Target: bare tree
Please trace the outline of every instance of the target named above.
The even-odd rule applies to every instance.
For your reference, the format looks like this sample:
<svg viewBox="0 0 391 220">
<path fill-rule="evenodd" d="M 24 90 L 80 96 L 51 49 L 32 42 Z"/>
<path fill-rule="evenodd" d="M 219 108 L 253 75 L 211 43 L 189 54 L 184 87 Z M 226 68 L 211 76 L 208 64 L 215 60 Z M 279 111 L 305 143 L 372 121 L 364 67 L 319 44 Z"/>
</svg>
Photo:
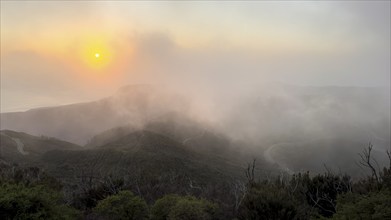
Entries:
<svg viewBox="0 0 391 220">
<path fill-rule="evenodd" d="M 252 164 L 249 163 L 246 170 L 245 174 L 249 184 L 253 184 L 255 181 L 255 169 L 256 159 L 253 159 L 253 160 Z"/>
<path fill-rule="evenodd" d="M 367 148 L 363 149 L 362 153 L 359 153 L 360 158 L 359 165 L 363 166 L 364 167 L 369 168 L 372 174 L 372 178 L 374 178 L 375 179 L 378 184 L 380 182 L 378 172 L 375 168 L 373 162 L 377 164 L 377 162 L 376 160 L 372 158 L 371 154 L 373 147 L 374 146 L 370 143 L 369 143 Z"/>
<path fill-rule="evenodd" d="M 323 193 L 319 192 L 319 188 L 317 186 L 316 191 L 316 192 L 313 196 L 310 192 L 308 195 L 311 200 L 312 200 L 313 204 L 312 208 L 317 207 L 322 210 L 326 212 L 334 214 L 336 209 L 336 204 L 333 198 L 330 197 L 327 193 Z M 331 210 L 327 208 L 323 205 L 320 203 L 324 203 L 329 205 L 333 208 Z"/>
<path fill-rule="evenodd" d="M 235 198 L 234 209 L 235 213 L 237 212 L 240 206 L 246 195 L 247 191 L 247 187 L 245 183 L 239 180 L 235 180 L 237 181 L 234 181 L 231 187 L 233 192 L 234 200 Z"/>
</svg>

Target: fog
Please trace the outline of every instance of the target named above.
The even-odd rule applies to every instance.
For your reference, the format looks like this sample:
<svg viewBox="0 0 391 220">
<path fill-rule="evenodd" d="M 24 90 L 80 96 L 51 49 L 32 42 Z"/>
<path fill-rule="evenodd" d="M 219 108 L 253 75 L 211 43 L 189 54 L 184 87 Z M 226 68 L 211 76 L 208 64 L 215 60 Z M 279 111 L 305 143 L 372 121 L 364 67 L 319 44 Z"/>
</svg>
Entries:
<svg viewBox="0 0 391 220">
<path fill-rule="evenodd" d="M 2 6 L 1 59 L 1 112 L 25 110 L 32 108 L 94 100 L 112 94 L 122 86 L 130 84 L 165 84 L 177 89 L 186 88 L 213 93 L 220 90 L 229 90 L 231 86 L 240 89 L 258 84 L 277 83 L 312 86 L 390 86 L 390 2 L 323 2 L 289 3 L 247 2 L 243 3 L 227 2 L 219 4 L 211 3 L 178 3 L 92 2 L 53 4 L 49 2 L 3 2 Z M 106 46 L 112 58 L 110 65 L 102 71 L 91 69 L 81 60 L 80 53 L 83 48 L 95 41 Z"/>
<path fill-rule="evenodd" d="M 211 91 L 206 89 L 196 90 L 194 88 L 182 89 L 159 85 L 130 85 L 122 88 L 111 96 L 97 101 L 56 107 L 41 108 L 19 113 L 2 113 L 2 128 L 18 130 L 37 135 L 46 135 L 56 137 L 80 144 L 84 144 L 95 135 L 106 130 L 120 126 L 131 125 L 141 129 L 149 123 L 164 121 L 168 119 L 180 124 L 190 123 L 191 126 L 200 126 L 230 137 L 232 140 L 243 141 L 250 145 L 261 148 L 268 144 L 277 142 L 306 141 L 325 139 L 349 139 L 365 143 L 370 141 L 380 143 L 382 149 L 387 149 L 390 137 L 390 96 L 388 87 L 316 87 L 297 86 L 277 84 L 260 84 L 256 86 L 244 88 L 231 86 L 228 90 Z"/>
<path fill-rule="evenodd" d="M 152 123 L 171 120 L 178 124 L 186 124 L 195 129 L 187 135 L 197 136 L 200 131 L 206 130 L 224 137 L 236 148 L 264 151 L 274 144 L 312 145 L 334 145 L 332 152 L 338 152 L 340 145 L 354 147 L 349 153 L 356 154 L 370 141 L 379 152 L 390 148 L 390 2 L 344 2 L 290 3 L 248 2 L 241 4 L 234 2 L 216 3 L 158 3 L 154 5 L 126 2 L 82 3 L 82 7 L 76 7 L 78 3 L 65 3 L 63 13 L 55 14 L 62 7 L 48 3 L 27 3 L 23 7 L 18 3 L 2 2 L 1 95 L 1 129 L 11 129 L 37 135 L 51 136 L 84 145 L 99 133 L 121 126 L 144 129 Z M 103 37 L 112 59 L 106 69 L 97 71 L 80 61 L 79 48 L 93 40 L 90 35 Z M 41 15 L 43 10 L 48 10 L 54 21 L 48 22 Z M 74 17 L 69 18 L 75 8 L 79 8 Z M 21 15 L 36 19 L 21 19 Z M 100 28 L 96 21 L 104 21 Z M 30 110 L 37 107 L 50 107 Z"/>
</svg>

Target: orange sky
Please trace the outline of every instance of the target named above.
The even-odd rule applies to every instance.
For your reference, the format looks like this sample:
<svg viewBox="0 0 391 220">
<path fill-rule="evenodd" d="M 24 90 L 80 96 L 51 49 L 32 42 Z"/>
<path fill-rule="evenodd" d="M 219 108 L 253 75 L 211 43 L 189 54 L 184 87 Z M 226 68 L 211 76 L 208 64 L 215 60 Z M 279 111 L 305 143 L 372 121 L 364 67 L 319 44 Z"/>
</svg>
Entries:
<svg viewBox="0 0 391 220">
<path fill-rule="evenodd" d="M 1 1 L 1 112 L 41 106 L 69 103 L 101 97 L 110 94 L 122 85 L 136 83 L 209 84 L 227 82 L 252 83 L 270 81 L 309 85 L 340 85 L 389 86 L 390 30 L 390 2 L 241 2 L 138 2 L 104 1 Z M 99 59 L 94 55 L 99 52 Z"/>
</svg>

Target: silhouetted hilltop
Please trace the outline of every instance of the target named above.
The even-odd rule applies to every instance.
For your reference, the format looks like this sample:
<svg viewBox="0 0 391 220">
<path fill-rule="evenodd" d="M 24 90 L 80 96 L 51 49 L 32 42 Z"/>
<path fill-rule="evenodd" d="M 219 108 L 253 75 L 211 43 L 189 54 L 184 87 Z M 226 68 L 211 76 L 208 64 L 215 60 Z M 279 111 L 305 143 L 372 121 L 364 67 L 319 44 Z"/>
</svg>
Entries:
<svg viewBox="0 0 391 220">
<path fill-rule="evenodd" d="M 1 128 L 6 129 L 26 132 L 35 135 L 42 135 L 55 137 L 80 144 L 84 144 L 93 136 L 108 129 L 131 123 L 140 125 L 159 116 L 172 111 L 180 111 L 184 109 L 184 105 L 178 95 L 174 95 L 159 87 L 145 86 L 127 86 L 122 88 L 113 96 L 92 102 L 53 107 L 34 109 L 25 112 L 5 113 L 1 113 Z"/>
</svg>

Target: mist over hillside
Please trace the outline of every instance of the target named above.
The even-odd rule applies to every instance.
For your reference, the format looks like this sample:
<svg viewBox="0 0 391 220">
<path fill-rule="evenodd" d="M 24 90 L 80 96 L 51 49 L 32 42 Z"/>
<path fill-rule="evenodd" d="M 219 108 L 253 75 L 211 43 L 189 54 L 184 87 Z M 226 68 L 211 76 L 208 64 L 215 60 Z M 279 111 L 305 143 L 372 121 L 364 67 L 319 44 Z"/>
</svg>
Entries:
<svg viewBox="0 0 391 220">
<path fill-rule="evenodd" d="M 41 135 L 54 137 L 89 147 L 103 145 L 109 141 L 125 136 L 131 132 L 145 129 L 156 132 L 175 139 L 197 151 L 221 154 L 227 149 L 243 152 L 276 164 L 279 168 L 296 170 L 309 169 L 319 171 L 323 169 L 314 163 L 329 164 L 335 168 L 347 168 L 342 162 L 354 162 L 354 159 L 332 157 L 341 153 L 355 155 L 369 142 L 374 143 L 376 152 L 383 152 L 390 148 L 390 95 L 388 87 L 309 87 L 278 84 L 270 84 L 238 89 L 234 87 L 228 90 L 197 92 L 191 89 L 179 91 L 166 86 L 146 85 L 131 85 L 121 88 L 112 96 L 96 101 L 71 105 L 33 109 L 25 112 L 1 113 L 1 129 L 6 129 L 24 132 L 35 135 Z M 310 155 L 330 155 L 300 165 L 294 163 L 303 159 L 309 159 Z M 320 153 L 327 149 L 327 154 Z"/>
<path fill-rule="evenodd" d="M 0 1 L 1 38 L 0 75 L 0 220 L 20 219 L 75 220 L 232 220 L 391 219 L 391 1 L 122 1 L 100 0 L 76 1 Z"/>
</svg>

